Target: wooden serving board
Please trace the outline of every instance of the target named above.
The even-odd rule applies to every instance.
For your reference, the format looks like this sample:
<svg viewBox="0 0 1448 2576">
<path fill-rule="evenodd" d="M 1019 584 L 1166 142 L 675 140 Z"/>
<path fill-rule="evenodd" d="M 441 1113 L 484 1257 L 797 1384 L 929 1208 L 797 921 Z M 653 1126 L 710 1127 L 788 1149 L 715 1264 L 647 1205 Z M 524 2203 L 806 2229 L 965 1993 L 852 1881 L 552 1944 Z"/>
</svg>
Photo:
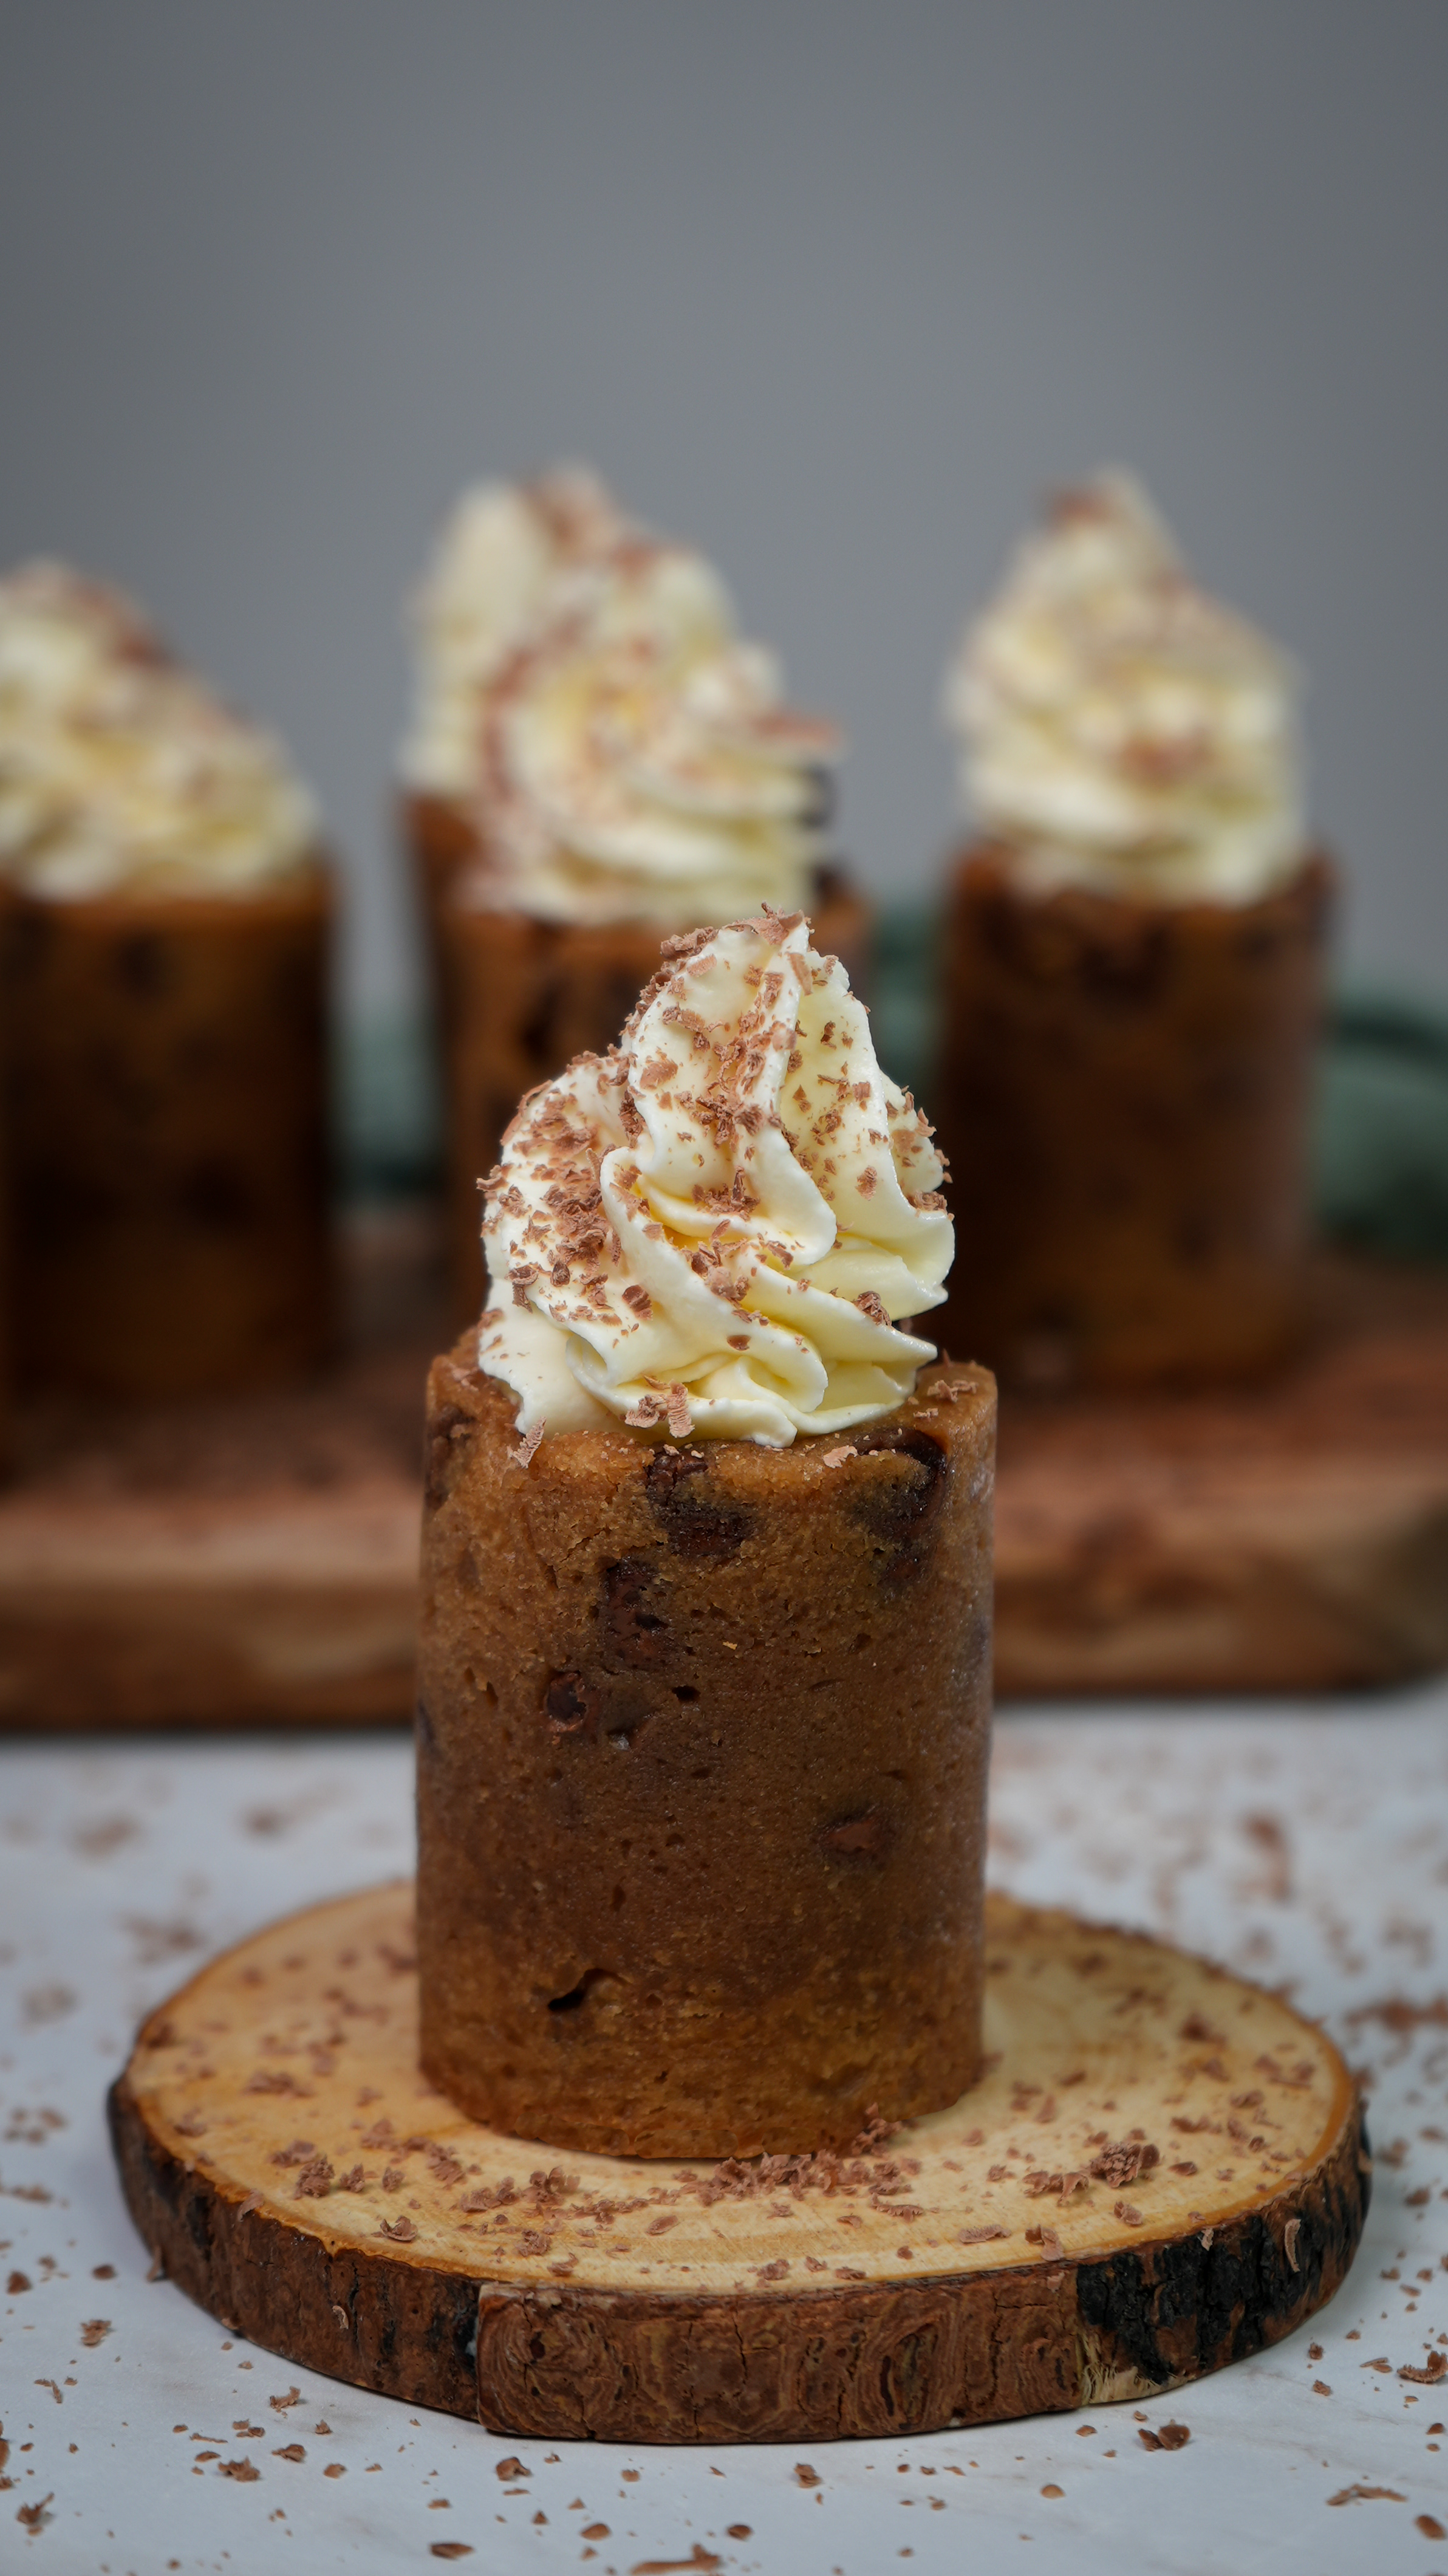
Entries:
<svg viewBox="0 0 1448 2576">
<path fill-rule="evenodd" d="M 1370 2174 L 1355 2086 L 1333 2045 L 1273 1996 L 1154 1941 L 993 1898 L 988 1912 L 987 2073 L 958 2104 L 844 2157 L 707 2165 L 563 2155 L 468 2122 L 419 2074 L 410 1885 L 337 1900 L 269 1928 L 212 1963 L 146 2022 L 111 2100 L 114 2143 L 129 2208 L 159 2267 L 228 2327 L 299 2365 L 516 2434 L 629 2441 L 759 2441 L 910 2432 L 1159 2395 L 1289 2333 L 1334 2294 L 1359 2243 Z"/>
<path fill-rule="evenodd" d="M 1336 1689 L 1404 1680 L 1448 1665 L 1448 1276 L 1326 1255 L 1318 1268 L 1316 1333 L 1302 1361 L 1278 1382 L 1250 1392 L 1175 1398 L 1006 1400 L 1002 1407 L 997 1512 L 996 1689 L 1006 1696 Z M 0 1493 L 0 1727 L 72 1728 L 398 1721 L 411 1714 L 423 1380 L 429 1357 L 449 1339 L 435 1237 L 414 1218 L 371 1228 L 351 1244 L 353 1321 L 347 1351 L 324 1380 L 294 1393 L 136 1415 L 51 1402 L 21 1412 L 15 1480 Z"/>
<path fill-rule="evenodd" d="M 0 1491 L 0 1727 L 58 1729 L 391 1723 L 411 1720 L 420 1509 L 423 1390 L 430 1358 L 450 1340 L 438 1221 L 419 1210 L 352 1228 L 345 1246 L 346 1328 L 343 1348 L 325 1376 L 299 1389 L 140 1411 L 53 1398 L 21 1406 L 16 1425 L 14 1476 Z"/>
<path fill-rule="evenodd" d="M 1260 1388 L 1189 1395 L 1003 1401 L 1001 1410 L 996 1529 L 996 1675 L 998 1696 L 1322 1691 L 1401 1682 L 1448 1666 L 1448 1273 L 1325 1253 L 1316 1265 L 1314 1333 L 1300 1361 Z"/>
</svg>

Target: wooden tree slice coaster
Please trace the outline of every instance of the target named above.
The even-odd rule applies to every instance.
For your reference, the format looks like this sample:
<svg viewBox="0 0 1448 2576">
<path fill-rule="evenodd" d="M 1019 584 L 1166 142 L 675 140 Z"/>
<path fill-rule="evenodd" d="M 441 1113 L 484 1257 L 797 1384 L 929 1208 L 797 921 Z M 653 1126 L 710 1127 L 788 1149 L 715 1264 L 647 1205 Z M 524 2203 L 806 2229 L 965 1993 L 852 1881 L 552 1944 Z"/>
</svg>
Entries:
<svg viewBox="0 0 1448 2576">
<path fill-rule="evenodd" d="M 393 2396 L 538 2438 L 718 2442 L 896 2434 L 1158 2395 L 1288 2334 L 1333 2295 L 1351 2263 L 1366 2212 L 1369 2171 L 1356 2092 L 1342 2059 L 1322 2034 L 1269 1994 L 1152 1940 L 993 1898 L 988 1909 L 987 2073 L 962 2101 L 848 2157 L 679 2165 L 554 2152 L 469 2123 L 419 2075 L 410 1886 L 404 1882 L 317 1907 L 261 1932 L 207 1967 L 147 2021 L 111 2100 L 114 2145 L 134 2221 L 169 2277 L 229 2327 L 289 2360 Z"/>
</svg>

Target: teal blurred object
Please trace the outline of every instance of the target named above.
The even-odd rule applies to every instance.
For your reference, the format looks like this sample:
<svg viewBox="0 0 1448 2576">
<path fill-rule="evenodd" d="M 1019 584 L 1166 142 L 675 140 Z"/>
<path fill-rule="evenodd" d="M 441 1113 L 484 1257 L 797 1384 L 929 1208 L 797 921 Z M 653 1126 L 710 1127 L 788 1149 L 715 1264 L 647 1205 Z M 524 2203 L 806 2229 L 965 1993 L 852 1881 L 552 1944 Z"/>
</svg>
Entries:
<svg viewBox="0 0 1448 2576">
<path fill-rule="evenodd" d="M 940 921 L 932 905 L 895 906 L 883 910 L 877 927 L 874 984 L 870 999 L 872 1029 L 877 1055 L 884 1069 L 928 1107 L 939 1025 L 938 980 L 940 954 Z"/>
<path fill-rule="evenodd" d="M 1369 988 L 1349 988 L 1337 996 L 1323 1057 L 1315 1148 L 1315 1199 L 1323 1233 L 1377 1252 L 1429 1261 L 1448 1262 L 1448 1010 Z"/>
<path fill-rule="evenodd" d="M 1448 1009 L 1390 992 L 1350 985 L 1336 995 L 1324 1041 L 1314 1151 L 1314 1187 L 1319 1224 L 1328 1237 L 1400 1258 L 1448 1263 Z M 427 1023 L 419 1015 L 365 1024 L 346 1038 L 338 1068 L 340 1172 L 348 1199 L 375 1202 L 435 1188 L 440 1175 L 440 1105 Z M 878 1054 L 886 1069 L 928 1105 L 938 1022 L 939 916 L 931 905 L 885 907 L 878 933 L 871 1020 Z"/>
<path fill-rule="evenodd" d="M 439 1188 L 442 1176 L 441 1101 L 430 1017 L 421 1012 L 363 1021 L 342 1034 L 333 1073 L 333 1095 L 337 1108 L 336 1159 L 341 1192 L 346 1203 L 373 1203 L 411 1197 Z"/>
</svg>

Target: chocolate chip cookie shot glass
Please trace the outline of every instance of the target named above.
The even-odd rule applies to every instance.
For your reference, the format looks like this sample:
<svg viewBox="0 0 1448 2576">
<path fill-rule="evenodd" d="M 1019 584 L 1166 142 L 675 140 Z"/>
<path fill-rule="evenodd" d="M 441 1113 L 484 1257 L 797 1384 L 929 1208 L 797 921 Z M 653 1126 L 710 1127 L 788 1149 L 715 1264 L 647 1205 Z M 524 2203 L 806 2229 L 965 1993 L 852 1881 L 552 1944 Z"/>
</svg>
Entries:
<svg viewBox="0 0 1448 2576">
<path fill-rule="evenodd" d="M 1307 1321 L 1310 1115 L 1334 886 L 1331 863 L 1304 843 L 1291 672 L 1266 640 L 1195 587 L 1143 494 L 1121 477 L 1110 477 L 1062 498 L 963 649 L 949 686 L 948 708 L 966 740 L 968 790 L 985 835 L 958 862 L 949 881 L 939 1119 L 943 1144 L 972 1190 L 972 1262 L 955 1278 L 944 1337 L 1023 1385 L 1198 1383 L 1252 1378 L 1283 1362 Z"/>
<path fill-rule="evenodd" d="M 538 2142 L 654 2157 L 845 2147 L 872 2113 L 899 2119 L 954 2101 L 979 2071 L 984 1817 L 989 1734 L 994 1386 L 984 1370 L 934 1365 L 932 1346 L 897 1324 L 940 1303 L 953 1240 L 928 1129 L 875 1063 L 865 1015 L 801 918 L 768 916 L 678 941 L 610 1057 L 583 1057 L 519 1113 L 488 1203 L 492 1305 L 430 1379 L 418 1708 L 418 1928 L 423 2068 L 474 2117 Z"/>
<path fill-rule="evenodd" d="M 333 1303 L 328 1154 L 327 988 L 335 896 L 311 804 L 274 745 L 242 724 L 167 654 L 129 605 L 57 566 L 36 565 L 0 584 L 0 856 L 9 896 L 1 925 L 14 1364 L 21 1382 L 126 1398 L 180 1397 L 282 1381 L 313 1366 L 331 1341 Z"/>
<path fill-rule="evenodd" d="M 704 559 L 633 522 L 592 474 L 567 468 L 521 486 L 485 486 L 464 495 L 445 529 L 413 612 L 417 696 L 402 760 L 402 814 L 432 962 L 447 1107 L 450 1264 L 459 1319 L 476 1314 L 482 1285 L 477 1194 L 520 1098 L 583 1052 L 610 1047 L 657 963 L 660 938 L 759 907 L 812 907 L 821 945 L 838 954 L 858 986 L 867 979 L 872 915 L 828 853 L 829 773 L 840 747 L 833 729 L 784 707 L 773 657 L 741 638 L 728 592 Z"/>
<path fill-rule="evenodd" d="M 1334 872 L 1317 854 L 1285 886 L 1250 904 L 1176 903 L 1062 887 L 1042 896 L 1021 888 L 1010 854 L 981 848 L 964 859 L 952 883 L 947 941 L 950 1004 L 941 1063 L 942 1138 L 971 1183 L 978 1270 L 958 1284 L 944 1331 L 952 1346 L 988 1354 L 1010 1383 L 1049 1389 L 1076 1384 L 1199 1384 L 1255 1378 L 1289 1358 L 1305 1331 L 1310 1236 L 1309 1133 Z"/>
</svg>

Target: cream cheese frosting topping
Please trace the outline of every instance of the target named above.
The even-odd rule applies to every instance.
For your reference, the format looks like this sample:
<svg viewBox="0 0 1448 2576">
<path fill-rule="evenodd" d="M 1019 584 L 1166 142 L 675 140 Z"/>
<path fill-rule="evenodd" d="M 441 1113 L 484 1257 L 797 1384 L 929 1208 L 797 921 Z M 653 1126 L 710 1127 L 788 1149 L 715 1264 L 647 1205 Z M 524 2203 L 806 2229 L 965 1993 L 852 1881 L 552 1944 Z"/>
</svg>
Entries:
<svg viewBox="0 0 1448 2576">
<path fill-rule="evenodd" d="M 568 567 L 608 551 L 628 533 L 627 523 L 599 479 L 583 468 L 562 467 L 522 486 L 486 482 L 464 492 L 441 532 L 429 568 L 409 611 L 416 663 L 413 720 L 400 757 L 402 776 L 411 788 L 449 798 L 470 801 L 478 791 L 481 754 L 481 713 L 488 684 L 536 619 L 551 588 Z"/>
<path fill-rule="evenodd" d="M 238 719 L 172 658 L 127 600 L 57 564 L 37 561 L 0 582 L 0 871 L 34 895 L 60 901 L 108 895 L 165 892 L 244 896 L 298 870 L 315 852 L 318 826 L 315 805 L 276 744 Z"/>
<path fill-rule="evenodd" d="M 440 553 L 421 611 L 422 685 L 406 770 L 411 784 L 462 798 L 476 810 L 486 862 L 467 891 L 479 903 L 583 925 L 642 919 L 682 929 L 766 902 L 785 910 L 805 899 L 824 846 L 824 775 L 840 749 L 834 729 L 786 708 L 774 658 L 739 636 L 729 593 L 704 559 L 625 520 L 593 479 L 574 472 L 513 492 L 494 490 L 465 505 Z"/>
<path fill-rule="evenodd" d="M 1155 899 L 1251 902 L 1283 883 L 1303 861 L 1304 825 L 1295 676 L 1285 657 L 1253 627 L 1199 590 L 1143 490 L 1127 476 L 1112 472 L 1061 497 L 1019 552 L 995 601 L 966 637 L 946 682 L 945 711 L 963 743 L 962 784 L 982 827 L 1008 844 L 1027 880 L 1042 887 L 1072 882 Z"/>
<path fill-rule="evenodd" d="M 945 1173 L 924 1118 L 877 1065 L 866 1014 L 837 960 L 815 954 L 806 918 L 764 914 L 665 942 L 664 963 L 608 1056 L 584 1055 L 522 1103 L 489 1184 L 484 1230 L 492 1297 L 479 1329 L 479 1367 L 515 1390 L 524 1439 L 620 1421 L 679 1439 L 720 1436 L 786 1447 L 800 1434 L 842 1433 L 891 1411 L 908 1396 L 935 1347 L 899 1324 L 943 1302 L 954 1233 L 939 1187 Z"/>
</svg>

